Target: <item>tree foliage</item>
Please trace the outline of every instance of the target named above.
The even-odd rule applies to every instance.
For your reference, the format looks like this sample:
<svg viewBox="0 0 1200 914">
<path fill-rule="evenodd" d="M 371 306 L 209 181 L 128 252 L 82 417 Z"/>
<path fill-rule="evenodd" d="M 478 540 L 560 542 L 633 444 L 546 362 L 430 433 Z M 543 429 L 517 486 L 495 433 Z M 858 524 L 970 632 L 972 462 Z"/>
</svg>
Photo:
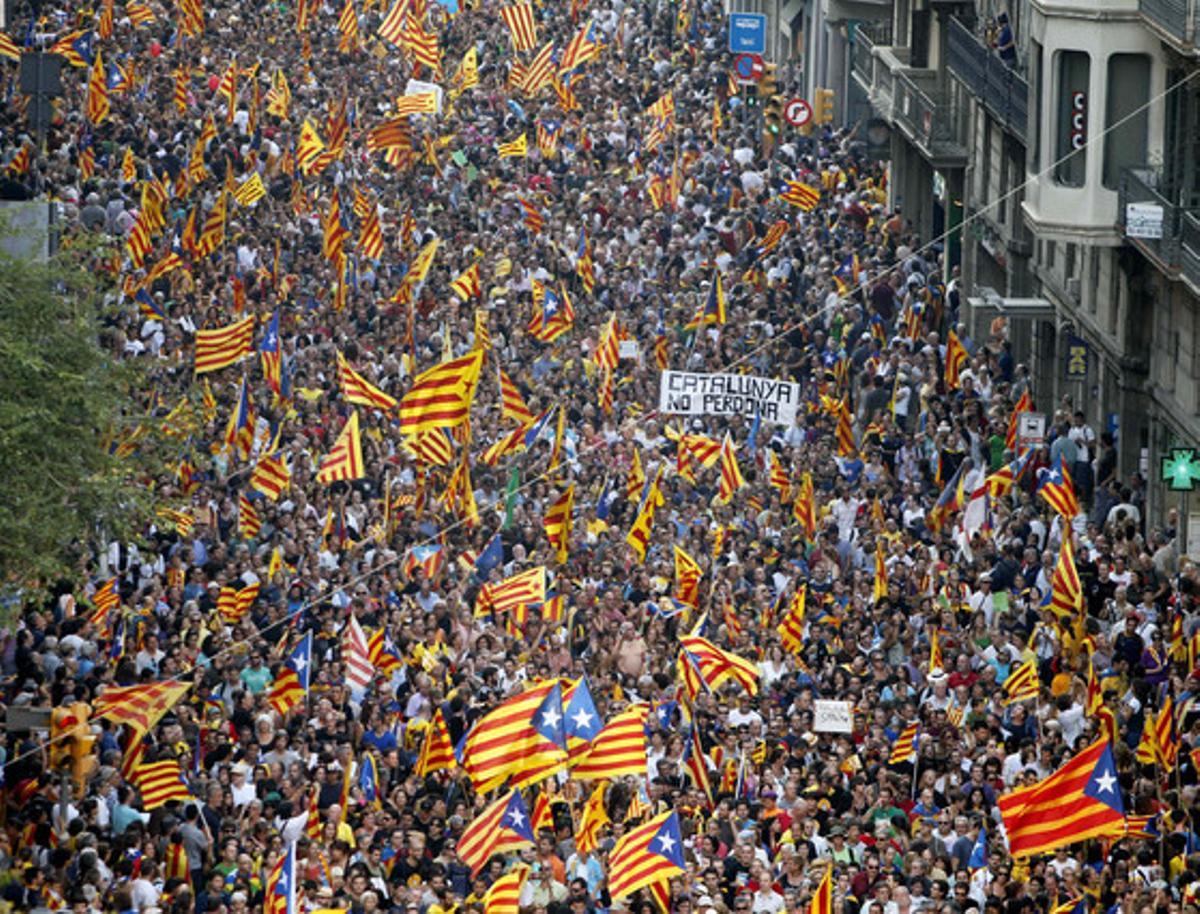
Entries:
<svg viewBox="0 0 1200 914">
<path fill-rule="evenodd" d="M 41 265 L 0 254 L 0 578 L 7 587 L 40 590 L 62 575 L 78 578 L 81 558 L 101 537 L 125 534 L 142 514 L 144 491 L 131 484 L 145 455 L 118 456 L 112 442 L 122 440 L 137 420 L 131 392 L 138 388 L 138 371 L 115 357 L 102 330 L 102 285 L 81 264 L 87 255 L 75 248 Z"/>
</svg>

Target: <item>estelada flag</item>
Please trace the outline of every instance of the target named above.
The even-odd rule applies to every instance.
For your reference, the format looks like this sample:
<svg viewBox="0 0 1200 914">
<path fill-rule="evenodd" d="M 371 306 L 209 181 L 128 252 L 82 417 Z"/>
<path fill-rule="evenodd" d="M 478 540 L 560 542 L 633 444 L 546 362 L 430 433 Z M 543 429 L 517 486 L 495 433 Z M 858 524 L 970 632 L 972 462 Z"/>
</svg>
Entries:
<svg viewBox="0 0 1200 914">
<path fill-rule="evenodd" d="M 530 817 L 520 793 L 516 790 L 511 790 L 491 804 L 469 824 L 457 842 L 456 852 L 475 874 L 497 853 L 521 849 L 532 845 L 534 837 Z"/>
<path fill-rule="evenodd" d="M 592 779 L 615 779 L 625 775 L 646 777 L 647 765 L 645 726 L 649 711 L 648 705 L 642 703 L 614 716 L 593 739 L 589 748 L 572 771 L 572 777 L 579 780 Z"/>
<path fill-rule="evenodd" d="M 629 832 L 618 841 L 609 855 L 608 884 L 611 897 L 615 900 L 625 897 L 638 889 L 681 874 L 684 870 L 681 835 L 678 814 L 672 810 L 656 817 Z"/>
<path fill-rule="evenodd" d="M 820 191 L 799 181 L 789 181 L 787 189 L 780 195 L 780 199 L 807 212 L 814 211 L 820 200 Z"/>
<path fill-rule="evenodd" d="M 527 786 L 564 769 L 568 761 L 563 715 L 561 686 L 557 680 L 549 680 L 533 686 L 504 701 L 475 724 L 463 746 L 461 766 L 478 792 L 494 789 L 510 777 L 514 786 Z M 466 859 L 462 851 L 465 836 L 459 843 L 459 854 Z"/>
<path fill-rule="evenodd" d="M 1101 739 L 1081 751 L 1054 773 L 1036 783 L 1001 796 L 998 801 L 1005 825 L 1011 855 L 1015 858 L 1026 858 L 1036 854 L 1049 853 L 1059 847 L 1080 842 L 1088 838 L 1111 832 L 1114 826 L 1124 822 L 1124 807 L 1111 747 L 1107 739 Z"/>
</svg>

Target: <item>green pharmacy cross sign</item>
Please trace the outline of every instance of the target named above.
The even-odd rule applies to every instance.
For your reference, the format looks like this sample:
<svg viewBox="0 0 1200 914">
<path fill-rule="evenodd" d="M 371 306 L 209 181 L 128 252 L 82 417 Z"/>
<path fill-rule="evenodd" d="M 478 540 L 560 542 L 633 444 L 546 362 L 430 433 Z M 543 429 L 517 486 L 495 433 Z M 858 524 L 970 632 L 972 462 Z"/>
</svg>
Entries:
<svg viewBox="0 0 1200 914">
<path fill-rule="evenodd" d="M 1161 479 L 1168 484 L 1169 489 L 1175 491 L 1192 491 L 1200 481 L 1200 457 L 1193 448 L 1173 448 L 1169 453 L 1161 458 Z"/>
</svg>

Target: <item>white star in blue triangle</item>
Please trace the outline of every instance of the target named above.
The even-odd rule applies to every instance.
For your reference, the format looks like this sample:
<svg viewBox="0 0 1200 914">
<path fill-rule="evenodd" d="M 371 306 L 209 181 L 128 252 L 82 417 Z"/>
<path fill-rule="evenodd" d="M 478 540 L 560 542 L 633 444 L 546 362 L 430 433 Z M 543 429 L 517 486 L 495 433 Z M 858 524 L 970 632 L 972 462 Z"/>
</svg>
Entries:
<svg viewBox="0 0 1200 914">
<path fill-rule="evenodd" d="M 577 730 L 585 730 L 591 728 L 592 716 L 585 708 L 580 708 L 571 718 L 572 722 Z"/>
<path fill-rule="evenodd" d="M 673 813 L 663 823 L 656 834 L 648 843 L 648 850 L 659 855 L 682 870 L 684 866 L 681 833 L 677 814 Z"/>
<path fill-rule="evenodd" d="M 1111 747 L 1107 746 L 1097 759 L 1094 769 L 1084 788 L 1084 795 L 1107 805 L 1117 812 L 1124 814 L 1123 800 L 1112 754 Z"/>
</svg>

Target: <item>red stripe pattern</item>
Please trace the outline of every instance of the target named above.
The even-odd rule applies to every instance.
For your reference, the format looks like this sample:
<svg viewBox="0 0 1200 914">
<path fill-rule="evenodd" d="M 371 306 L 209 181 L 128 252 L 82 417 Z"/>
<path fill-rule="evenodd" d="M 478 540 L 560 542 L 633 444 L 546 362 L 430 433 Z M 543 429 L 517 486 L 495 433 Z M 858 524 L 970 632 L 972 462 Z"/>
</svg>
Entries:
<svg viewBox="0 0 1200 914">
<path fill-rule="evenodd" d="M 647 704 L 638 704 L 612 718 L 592 741 L 589 749 L 573 770 L 572 775 L 577 779 L 613 779 L 625 775 L 645 776 L 647 772 L 646 740 L 645 728 L 649 710 Z"/>
<path fill-rule="evenodd" d="M 251 316 L 227 326 L 210 330 L 198 330 L 196 334 L 195 347 L 195 372 L 198 374 L 221 369 L 233 364 L 251 353 L 255 319 Z"/>
<path fill-rule="evenodd" d="M 1003 817 L 1011 854 L 1015 859 L 1043 853 L 1105 833 L 1124 823 L 1124 808 L 1110 745 L 1106 739 L 1101 739 L 1081 751 L 1057 771 L 1035 784 L 1000 797 L 998 801 Z"/>
</svg>

